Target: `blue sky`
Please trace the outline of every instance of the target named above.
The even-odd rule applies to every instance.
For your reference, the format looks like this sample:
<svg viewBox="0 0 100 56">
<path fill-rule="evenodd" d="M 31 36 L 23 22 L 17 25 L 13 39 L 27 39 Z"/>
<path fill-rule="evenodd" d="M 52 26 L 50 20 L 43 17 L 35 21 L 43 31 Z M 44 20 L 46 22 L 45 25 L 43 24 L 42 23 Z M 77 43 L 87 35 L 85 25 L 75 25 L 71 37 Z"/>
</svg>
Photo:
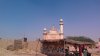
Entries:
<svg viewBox="0 0 100 56">
<path fill-rule="evenodd" d="M 9 38 L 22 38 L 24 35 L 30 39 L 42 38 L 42 36 L 43 28 L 46 27 L 48 29 L 53 25 L 57 28 L 59 29 L 59 19 L 62 18 L 63 18 L 64 22 L 64 32 L 65 36 L 86 36 L 91 38 L 95 40 L 97 40 L 100 36 L 100 0 L 0 0 L 0 37 Z"/>
</svg>

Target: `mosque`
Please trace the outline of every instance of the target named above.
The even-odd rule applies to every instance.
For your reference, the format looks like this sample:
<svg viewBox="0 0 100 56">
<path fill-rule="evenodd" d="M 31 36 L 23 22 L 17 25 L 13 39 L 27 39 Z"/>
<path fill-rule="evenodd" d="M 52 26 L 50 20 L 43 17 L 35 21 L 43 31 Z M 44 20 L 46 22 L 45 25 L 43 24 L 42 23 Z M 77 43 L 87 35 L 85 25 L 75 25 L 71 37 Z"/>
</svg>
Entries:
<svg viewBox="0 0 100 56">
<path fill-rule="evenodd" d="M 49 30 L 48 30 L 45 28 L 44 27 L 43 34 L 43 40 L 41 40 L 42 45 L 41 50 L 42 53 L 47 55 L 50 56 L 64 56 L 64 39 L 63 41 L 64 37 L 63 26 L 64 26 L 63 22 L 63 18 L 62 20 L 61 18 L 59 22 L 60 28 L 58 32 L 57 30 L 54 26 Z M 60 32 L 59 33 L 59 31 L 60 31 Z"/>
<path fill-rule="evenodd" d="M 58 32 L 56 28 L 54 26 L 48 31 L 46 30 L 48 29 L 44 28 L 43 33 L 43 39 L 46 40 L 59 40 L 64 38 L 63 28 L 64 24 L 63 23 L 63 19 L 59 19 L 61 20 L 59 21 L 60 23 L 59 22 L 60 27 L 60 31 L 59 29 L 60 32 Z"/>
</svg>

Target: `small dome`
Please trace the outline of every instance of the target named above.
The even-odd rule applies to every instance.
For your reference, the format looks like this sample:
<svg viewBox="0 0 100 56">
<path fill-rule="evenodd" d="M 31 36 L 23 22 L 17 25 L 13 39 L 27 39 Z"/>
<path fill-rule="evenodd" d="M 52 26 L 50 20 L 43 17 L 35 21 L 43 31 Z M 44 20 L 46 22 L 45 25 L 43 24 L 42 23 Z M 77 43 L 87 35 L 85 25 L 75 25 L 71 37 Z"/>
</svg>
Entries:
<svg viewBox="0 0 100 56">
<path fill-rule="evenodd" d="M 63 21 L 63 19 L 60 19 L 60 21 Z"/>
<path fill-rule="evenodd" d="M 45 27 L 43 30 L 47 30 Z"/>
</svg>

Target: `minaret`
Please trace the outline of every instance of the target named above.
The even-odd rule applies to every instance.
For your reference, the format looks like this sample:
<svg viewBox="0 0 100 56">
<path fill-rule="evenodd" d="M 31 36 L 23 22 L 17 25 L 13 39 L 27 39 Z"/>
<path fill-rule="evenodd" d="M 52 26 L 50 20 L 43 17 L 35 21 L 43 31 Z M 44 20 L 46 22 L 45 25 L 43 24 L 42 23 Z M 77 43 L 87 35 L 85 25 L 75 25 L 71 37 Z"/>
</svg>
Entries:
<svg viewBox="0 0 100 56">
<path fill-rule="evenodd" d="M 64 37 L 63 27 L 64 23 L 63 25 L 63 19 L 60 19 L 60 25 L 59 23 L 60 27 L 60 36 L 62 40 Z"/>
<path fill-rule="evenodd" d="M 46 40 L 47 30 L 45 27 L 43 30 L 43 39 Z"/>
</svg>

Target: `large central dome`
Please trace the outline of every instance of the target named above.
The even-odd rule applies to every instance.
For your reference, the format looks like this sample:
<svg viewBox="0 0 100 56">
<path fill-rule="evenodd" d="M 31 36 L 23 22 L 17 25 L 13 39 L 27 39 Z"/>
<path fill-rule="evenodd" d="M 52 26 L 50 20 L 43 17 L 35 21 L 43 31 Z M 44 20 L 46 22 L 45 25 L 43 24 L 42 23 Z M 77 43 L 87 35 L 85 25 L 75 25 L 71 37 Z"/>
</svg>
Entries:
<svg viewBox="0 0 100 56">
<path fill-rule="evenodd" d="M 59 33 L 55 27 L 53 26 L 48 33 L 49 34 L 59 34 Z"/>
</svg>

